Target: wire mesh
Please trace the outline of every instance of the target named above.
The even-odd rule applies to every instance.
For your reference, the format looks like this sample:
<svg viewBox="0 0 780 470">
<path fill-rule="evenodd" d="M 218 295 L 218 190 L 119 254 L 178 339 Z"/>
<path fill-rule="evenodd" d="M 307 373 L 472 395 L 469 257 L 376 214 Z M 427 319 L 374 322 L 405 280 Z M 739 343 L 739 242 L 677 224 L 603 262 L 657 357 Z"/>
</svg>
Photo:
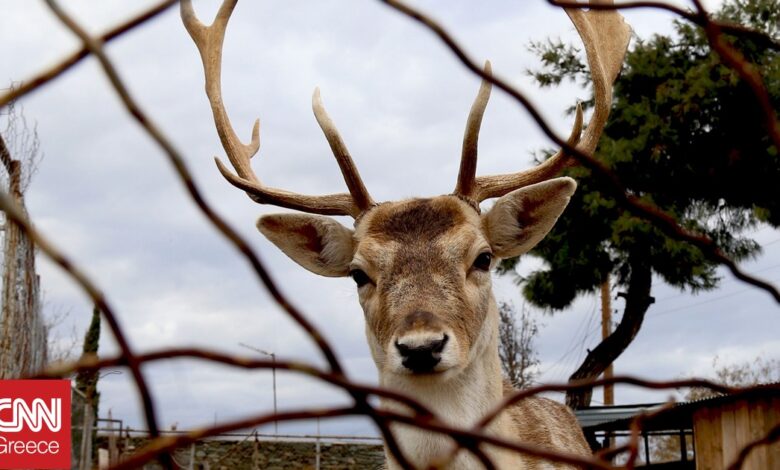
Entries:
<svg viewBox="0 0 780 470">
<path fill-rule="evenodd" d="M 204 201 L 181 155 L 131 96 L 103 49 L 105 43 L 143 24 L 176 3 L 172 1 L 162 2 L 99 37 L 90 36 L 52 0 L 47 0 L 47 4 L 62 22 L 82 40 L 83 48 L 0 97 L 0 108 L 50 82 L 89 55 L 96 57 L 128 111 L 164 151 L 196 206 L 249 262 L 260 282 L 284 311 L 305 330 L 327 360 L 326 369 L 296 362 L 251 360 L 202 349 L 167 349 L 139 355 L 130 346 L 116 320 L 115 311 L 97 285 L 55 245 L 33 227 L 23 209 L 6 191 L 0 192 L 0 207 L 21 231 L 79 284 L 102 312 L 122 352 L 115 357 L 104 359 L 89 358 L 42 372 L 37 376 L 62 376 L 74 372 L 121 366 L 129 368 L 142 403 L 151 442 L 113 468 L 136 468 L 156 458 L 165 468 L 175 468 L 172 452 L 204 438 L 272 422 L 359 415 L 370 417 L 382 433 L 389 452 L 402 468 L 414 468 L 395 441 L 390 429 L 390 423 L 402 423 L 450 436 L 459 448 L 471 453 L 487 468 L 495 468 L 484 448 L 500 447 L 551 461 L 586 468 L 634 468 L 639 460 L 643 422 L 669 412 L 671 405 L 634 418 L 626 442 L 601 451 L 592 457 L 584 457 L 511 440 L 486 433 L 485 428 L 503 409 L 525 398 L 545 392 L 589 388 L 610 383 L 628 384 L 651 389 L 669 389 L 683 387 L 704 387 L 739 397 L 755 391 L 755 387 L 729 388 L 706 380 L 651 381 L 625 376 L 535 387 L 513 394 L 474 427 L 464 429 L 447 424 L 415 399 L 392 391 L 353 382 L 345 376 L 339 360 L 326 340 L 278 289 L 269 272 L 246 241 Z M 155 403 L 148 392 L 148 380 L 141 370 L 141 364 L 178 358 L 185 357 L 246 369 L 279 369 L 307 375 L 342 388 L 352 396 L 354 404 L 345 407 L 292 410 L 243 418 L 175 436 L 160 436 Z M 694 244 L 711 259 L 724 265 L 739 279 L 770 294 L 780 303 L 780 293 L 772 284 L 745 273 L 719 250 L 712 240 L 681 227 L 674 218 L 648 203 L 641 201 L 625 190 L 620 180 L 591 155 L 583 153 L 555 133 L 522 93 L 500 78 L 486 74 L 464 51 L 452 34 L 430 17 L 403 2 L 384 0 L 386 4 L 435 33 L 466 68 L 511 96 L 529 112 L 547 136 L 582 164 L 611 182 L 613 195 L 626 209 L 651 222 L 670 236 Z M 703 27 L 714 50 L 750 85 L 762 110 L 775 145 L 780 148 L 780 126 L 761 80 L 734 48 L 720 38 L 723 33 L 761 36 L 757 32 L 713 20 L 697 0 L 693 12 L 657 2 L 634 2 L 615 5 L 593 4 L 588 6 L 599 9 L 630 8 L 658 8 L 667 10 Z M 739 469 L 753 448 L 780 440 L 779 424 L 741 448 L 731 468 Z M 394 412 L 375 406 L 368 397 L 380 397 L 407 405 L 409 413 Z M 582 8 L 583 4 L 551 1 L 551 5 Z M 610 457 L 623 452 L 625 460 L 616 465 Z M 777 49 L 777 43 L 766 37 L 769 46 Z M 780 387 L 774 384 L 770 389 L 776 392 Z"/>
</svg>

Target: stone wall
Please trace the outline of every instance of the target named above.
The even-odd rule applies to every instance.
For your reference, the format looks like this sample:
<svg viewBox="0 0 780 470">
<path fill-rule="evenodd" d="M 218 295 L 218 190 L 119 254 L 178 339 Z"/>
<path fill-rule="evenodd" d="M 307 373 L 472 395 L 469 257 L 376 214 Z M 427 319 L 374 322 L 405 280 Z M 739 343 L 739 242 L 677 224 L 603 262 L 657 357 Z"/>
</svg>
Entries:
<svg viewBox="0 0 780 470">
<path fill-rule="evenodd" d="M 291 442 L 248 439 L 244 441 L 214 440 L 201 441 L 195 445 L 177 449 L 174 455 L 177 465 L 183 468 L 189 468 L 191 458 L 194 454 L 194 469 L 211 470 L 300 470 L 316 469 L 316 444 L 312 442 Z M 350 443 L 328 443 L 320 442 L 320 468 L 324 470 L 367 470 L 384 468 L 384 459 L 383 446 L 376 444 Z M 122 443 L 130 446 L 130 452 L 145 442 L 140 439 L 131 439 Z M 163 468 L 155 463 L 144 466 L 145 470 L 155 470 Z"/>
</svg>

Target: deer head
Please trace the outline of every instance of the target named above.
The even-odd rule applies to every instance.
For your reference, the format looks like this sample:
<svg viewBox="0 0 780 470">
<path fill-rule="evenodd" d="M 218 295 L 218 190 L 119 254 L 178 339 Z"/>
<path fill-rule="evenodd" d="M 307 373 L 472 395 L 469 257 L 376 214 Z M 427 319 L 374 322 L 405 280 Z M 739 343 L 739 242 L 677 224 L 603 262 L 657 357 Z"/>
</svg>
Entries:
<svg viewBox="0 0 780 470">
<path fill-rule="evenodd" d="M 235 173 L 217 159 L 217 166 L 224 177 L 258 203 L 275 205 L 303 212 L 262 216 L 256 225 L 267 238 L 293 260 L 313 273 L 325 276 L 351 276 L 356 283 L 365 317 L 369 346 L 383 381 L 445 381 L 460 374 L 496 343 L 498 316 L 491 289 L 490 272 L 498 259 L 517 256 L 527 252 L 545 236 L 565 208 L 577 185 L 570 177 L 554 177 L 572 161 L 562 150 L 535 168 L 512 174 L 476 177 L 478 134 L 492 86 L 484 80 L 468 116 L 458 178 L 453 193 L 436 197 L 376 203 L 369 194 L 336 127 L 324 109 L 318 89 L 313 94 L 313 110 L 341 170 L 349 193 L 317 196 L 303 195 L 265 186 L 251 169 L 250 159 L 259 149 L 259 122 L 255 122 L 250 144 L 242 144 L 233 130 L 222 101 L 220 79 L 221 55 L 225 29 L 236 0 L 224 0 L 212 26 L 205 26 L 196 18 L 189 0 L 180 2 L 183 21 L 200 52 L 205 70 L 206 88 L 218 134 Z M 611 87 L 619 69 L 628 39 L 628 29 L 614 12 L 572 10 L 568 12 L 584 41 L 596 89 L 596 109 L 586 129 L 582 131 L 582 110 L 578 107 L 569 144 L 587 153 L 593 152 L 606 120 L 611 101 Z M 326 215 L 349 215 L 355 219 L 354 229 L 347 228 Z M 482 213 L 480 202 L 498 197 L 491 209 Z M 484 72 L 492 73 L 489 61 Z"/>
</svg>

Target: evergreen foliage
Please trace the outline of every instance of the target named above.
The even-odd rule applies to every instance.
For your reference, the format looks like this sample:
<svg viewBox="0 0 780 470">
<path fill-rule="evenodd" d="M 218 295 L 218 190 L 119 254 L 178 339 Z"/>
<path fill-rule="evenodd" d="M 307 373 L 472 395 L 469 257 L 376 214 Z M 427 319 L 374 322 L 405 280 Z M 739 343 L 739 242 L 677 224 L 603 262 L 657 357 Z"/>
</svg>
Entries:
<svg viewBox="0 0 780 470">
<path fill-rule="evenodd" d="M 656 35 L 646 40 L 636 39 L 628 52 L 624 68 L 615 85 L 613 110 L 595 155 L 615 173 L 632 194 L 674 216 L 685 229 L 712 237 L 721 251 L 737 261 L 759 254 L 760 248 L 745 232 L 759 224 L 780 225 L 780 156 L 767 131 L 766 120 L 751 88 L 711 50 L 702 29 L 678 20 L 671 36 Z M 639 330 L 645 313 L 653 300 L 650 294 L 653 273 L 674 287 L 695 292 L 717 287 L 716 265 L 693 245 L 668 237 L 650 223 L 630 213 L 616 203 L 600 180 L 579 166 L 568 172 L 580 185 L 568 208 L 549 235 L 530 253 L 545 260 L 545 267 L 522 279 L 522 293 L 532 304 L 551 310 L 565 310 L 579 295 L 594 292 L 610 272 L 627 300 L 622 322 L 628 322 L 608 346 L 594 349 L 573 378 L 594 378 L 625 349 Z M 780 108 L 780 53 L 777 46 L 780 33 L 780 2 L 776 0 L 727 0 L 715 16 L 766 33 L 765 37 L 746 35 L 724 37 L 761 73 L 775 109 Z M 557 86 L 565 80 L 588 84 L 590 76 L 581 51 L 569 45 L 550 40 L 529 46 L 542 60 L 543 69 L 529 72 L 541 86 Z M 517 258 L 503 261 L 499 272 L 512 272 Z M 592 98 L 583 105 L 592 107 Z"/>
<path fill-rule="evenodd" d="M 97 415 L 99 399 L 99 393 L 97 390 L 97 384 L 99 376 L 98 371 L 80 371 L 76 377 L 76 388 L 83 393 L 92 404 L 93 412 L 93 416 L 97 419 Z M 94 306 L 91 322 L 84 338 L 82 357 L 97 357 L 99 344 L 101 321 L 99 310 Z"/>
</svg>

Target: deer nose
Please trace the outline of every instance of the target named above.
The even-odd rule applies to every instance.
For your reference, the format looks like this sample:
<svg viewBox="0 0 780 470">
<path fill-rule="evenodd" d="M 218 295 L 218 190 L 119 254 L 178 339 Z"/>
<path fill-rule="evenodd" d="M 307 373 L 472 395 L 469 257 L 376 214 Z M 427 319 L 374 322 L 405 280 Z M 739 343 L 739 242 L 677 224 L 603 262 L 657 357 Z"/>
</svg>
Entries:
<svg viewBox="0 0 780 470">
<path fill-rule="evenodd" d="M 405 343 L 403 339 L 395 341 L 395 345 L 402 358 L 402 365 L 414 373 L 427 373 L 432 372 L 434 368 L 441 360 L 441 354 L 449 339 L 448 335 L 444 334 L 440 337 L 430 338 L 424 341 L 417 341 Z"/>
</svg>

